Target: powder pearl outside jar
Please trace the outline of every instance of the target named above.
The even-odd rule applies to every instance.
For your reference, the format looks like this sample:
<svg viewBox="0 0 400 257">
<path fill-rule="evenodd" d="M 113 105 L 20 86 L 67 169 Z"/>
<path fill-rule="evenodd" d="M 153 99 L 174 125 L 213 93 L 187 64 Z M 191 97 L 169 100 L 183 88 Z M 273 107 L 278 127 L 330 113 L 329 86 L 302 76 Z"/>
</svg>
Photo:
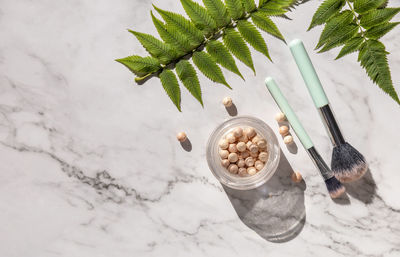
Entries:
<svg viewBox="0 0 400 257">
<path fill-rule="evenodd" d="M 280 149 L 278 141 L 272 129 L 262 121 L 256 118 L 248 116 L 239 116 L 226 121 L 221 124 L 212 132 L 207 144 L 207 150 L 206 155 L 209 168 L 217 179 L 223 184 L 231 188 L 242 190 L 246 190 L 255 188 L 263 184 L 271 178 L 275 172 L 278 166 L 280 158 Z M 219 144 L 224 137 L 231 144 L 236 144 L 237 152 L 229 153 L 226 160 L 230 162 L 229 167 L 224 167 L 228 162 L 221 163 L 221 157 L 219 153 L 221 149 Z M 260 155 L 264 161 L 256 163 L 255 157 L 250 157 L 250 151 L 246 148 L 254 145 L 253 150 L 255 154 Z M 243 130 L 243 134 L 239 137 L 235 137 L 234 130 L 239 127 Z M 238 138 L 247 139 L 252 139 L 258 135 L 261 137 L 255 139 L 255 143 L 248 141 L 248 146 L 246 145 L 245 140 L 237 140 Z M 248 161 L 251 166 L 243 165 L 249 157 L 254 161 Z M 259 146 L 258 144 L 262 139 L 266 140 Z M 245 143 L 239 145 L 239 141 Z M 237 136 L 241 133 L 237 131 Z M 227 152 L 223 152 L 224 157 Z M 229 146 L 225 149 L 229 150 Z M 244 149 L 244 152 L 239 151 Z"/>
</svg>

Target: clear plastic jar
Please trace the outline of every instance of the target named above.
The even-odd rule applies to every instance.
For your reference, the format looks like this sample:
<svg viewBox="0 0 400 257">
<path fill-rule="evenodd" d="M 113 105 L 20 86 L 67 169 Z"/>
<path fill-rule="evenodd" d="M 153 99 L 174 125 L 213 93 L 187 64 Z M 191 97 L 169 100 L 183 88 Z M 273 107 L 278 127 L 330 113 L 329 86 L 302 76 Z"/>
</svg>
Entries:
<svg viewBox="0 0 400 257">
<path fill-rule="evenodd" d="M 276 136 L 270 127 L 261 120 L 250 116 L 239 116 L 226 121 L 217 127 L 212 133 L 207 143 L 206 154 L 208 165 L 215 177 L 223 184 L 231 188 L 241 190 L 247 190 L 255 188 L 267 182 L 274 174 L 278 166 L 280 159 L 280 148 Z M 253 127 L 260 136 L 264 138 L 267 142 L 268 159 L 265 163 L 265 167 L 254 175 L 242 177 L 238 175 L 229 173 L 227 169 L 222 166 L 220 157 L 218 153 L 219 149 L 218 143 L 226 134 L 236 127 Z"/>
</svg>

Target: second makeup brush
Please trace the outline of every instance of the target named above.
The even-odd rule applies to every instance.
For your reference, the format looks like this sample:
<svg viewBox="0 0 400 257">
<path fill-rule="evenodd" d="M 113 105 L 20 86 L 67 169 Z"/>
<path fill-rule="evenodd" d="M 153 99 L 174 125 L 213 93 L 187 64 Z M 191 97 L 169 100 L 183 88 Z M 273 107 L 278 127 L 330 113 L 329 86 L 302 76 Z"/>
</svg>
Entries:
<svg viewBox="0 0 400 257">
<path fill-rule="evenodd" d="M 300 122 L 284 96 L 275 82 L 272 78 L 268 77 L 265 81 L 267 88 L 282 111 L 286 116 L 291 126 L 294 130 L 297 136 L 306 150 L 310 157 L 313 161 L 323 177 L 329 193 L 332 198 L 336 198 L 345 192 L 345 188 L 335 177 L 333 173 L 329 168 L 317 151 L 314 146 L 310 138 Z"/>
</svg>

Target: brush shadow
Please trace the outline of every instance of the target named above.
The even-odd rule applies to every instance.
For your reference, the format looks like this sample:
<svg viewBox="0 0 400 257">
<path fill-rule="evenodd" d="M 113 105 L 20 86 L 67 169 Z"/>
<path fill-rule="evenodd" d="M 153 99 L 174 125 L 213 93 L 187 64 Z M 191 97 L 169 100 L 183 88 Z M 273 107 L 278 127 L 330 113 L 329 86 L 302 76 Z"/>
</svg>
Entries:
<svg viewBox="0 0 400 257">
<path fill-rule="evenodd" d="M 192 149 L 192 145 L 190 140 L 189 139 L 188 137 L 185 141 L 181 142 L 180 143 L 182 147 L 185 151 L 190 152 Z"/>
<path fill-rule="evenodd" d="M 376 184 L 372 176 L 370 169 L 368 169 L 366 173 L 363 177 L 356 181 L 349 183 L 345 184 L 346 190 L 348 194 L 366 204 L 371 204 L 376 194 Z"/>
<path fill-rule="evenodd" d="M 236 105 L 233 102 L 232 105 L 228 107 L 225 107 L 226 110 L 230 116 L 237 116 L 238 112 Z"/>
<path fill-rule="evenodd" d="M 297 144 L 293 141 L 292 143 L 286 146 L 289 152 L 293 154 L 297 154 L 298 153 L 298 149 Z"/>
<path fill-rule="evenodd" d="M 266 183 L 257 188 L 249 190 L 236 190 L 222 185 L 239 217 L 243 223 L 266 240 L 271 242 L 278 243 L 288 242 L 296 237 L 301 232 L 306 220 L 306 215 L 304 201 L 304 193 L 306 186 L 304 180 L 298 183 L 292 182 L 291 177 L 293 170 L 291 166 L 282 152 L 279 165 L 277 170 L 273 177 Z"/>
<path fill-rule="evenodd" d="M 343 193 L 340 197 L 332 199 L 336 204 L 343 205 L 350 205 L 350 199 L 347 193 L 345 193 L 347 192 Z M 347 191 L 347 186 L 346 189 Z"/>
</svg>

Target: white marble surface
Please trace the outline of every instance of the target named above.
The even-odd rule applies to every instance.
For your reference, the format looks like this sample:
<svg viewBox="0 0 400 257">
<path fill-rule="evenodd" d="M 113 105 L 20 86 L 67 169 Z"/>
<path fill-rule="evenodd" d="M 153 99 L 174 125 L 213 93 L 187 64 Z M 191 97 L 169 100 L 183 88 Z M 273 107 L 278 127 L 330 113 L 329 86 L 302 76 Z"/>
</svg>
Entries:
<svg viewBox="0 0 400 257">
<path fill-rule="evenodd" d="M 284 44 L 265 34 L 274 64 L 267 61 L 261 54 L 253 52 L 257 76 L 243 65 L 239 64 L 247 82 L 230 73 L 225 73 L 234 90 L 229 90 L 200 76 L 205 102 L 204 109 L 183 89 L 182 113 L 178 112 L 162 90 L 158 80 L 152 79 L 142 86 L 136 86 L 130 73 L 113 59 L 134 53 L 145 54 L 143 49 L 126 28 L 155 33 L 149 14 L 152 2 L 162 8 L 182 11 L 178 0 L 58 1 L 1 0 L 0 17 L 0 257 L 49 256 L 249 256 L 400 256 L 400 193 L 399 152 L 400 107 L 371 83 L 357 63 L 355 54 L 334 62 L 336 52 L 312 55 L 345 135 L 369 160 L 376 189 L 370 184 L 371 178 L 350 188 L 349 204 L 334 203 L 329 197 L 321 179 L 304 151 L 300 148 L 297 155 L 289 153 L 280 140 L 283 152 L 293 168 L 301 171 L 305 178 L 304 202 L 306 215 L 305 225 L 297 237 L 284 243 L 273 243 L 265 240 L 242 222 L 221 186 L 208 169 L 205 157 L 205 143 L 212 129 L 229 116 L 219 102 L 225 95 L 233 96 L 239 115 L 248 114 L 261 118 L 277 130 L 273 117 L 277 108 L 263 85 L 264 76 L 271 75 L 279 82 L 312 136 L 322 155 L 329 161 L 331 146 L 288 50 Z M 275 19 L 287 39 L 301 37 L 310 50 L 316 44 L 320 29 L 305 33 L 312 14 L 321 1 L 311 1 L 290 14 L 294 21 Z M 400 92 L 400 35 L 398 27 L 383 40 L 391 53 L 389 59 L 396 88 Z M 175 133 L 182 130 L 186 131 L 194 147 L 191 152 L 185 152 L 175 138 Z"/>
</svg>

